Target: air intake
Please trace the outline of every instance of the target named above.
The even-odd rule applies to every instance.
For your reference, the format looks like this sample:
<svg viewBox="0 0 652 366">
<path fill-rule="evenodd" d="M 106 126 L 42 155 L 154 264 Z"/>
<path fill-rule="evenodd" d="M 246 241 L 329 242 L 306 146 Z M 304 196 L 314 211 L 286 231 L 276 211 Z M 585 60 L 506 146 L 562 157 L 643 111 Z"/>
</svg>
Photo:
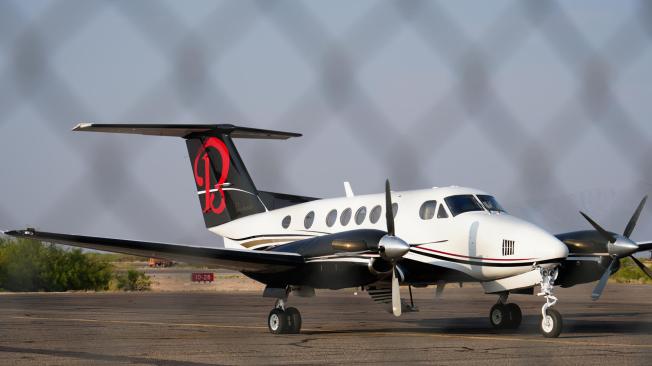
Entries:
<svg viewBox="0 0 652 366">
<path fill-rule="evenodd" d="M 503 256 L 514 255 L 515 247 L 515 241 L 511 240 L 503 240 L 502 245 L 502 252 Z"/>
</svg>

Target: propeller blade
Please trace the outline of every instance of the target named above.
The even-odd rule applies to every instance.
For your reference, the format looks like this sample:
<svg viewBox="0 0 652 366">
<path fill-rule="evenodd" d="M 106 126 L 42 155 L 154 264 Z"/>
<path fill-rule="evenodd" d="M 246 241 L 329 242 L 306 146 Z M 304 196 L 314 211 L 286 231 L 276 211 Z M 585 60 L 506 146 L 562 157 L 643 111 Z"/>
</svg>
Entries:
<svg viewBox="0 0 652 366">
<path fill-rule="evenodd" d="M 648 197 L 647 194 L 641 201 L 638 206 L 636 210 L 630 219 L 624 231 L 623 235 L 628 238 L 629 238 L 633 231 L 636 225 L 637 221 L 644 206 Z"/>
<path fill-rule="evenodd" d="M 594 301 L 599 299 L 604 289 L 611 274 L 611 271 L 614 265 L 618 259 L 613 257 L 609 265 L 603 274 L 598 283 L 594 289 L 592 293 L 592 300 L 595 300 Z"/>
<path fill-rule="evenodd" d="M 634 262 L 648 277 L 652 279 L 652 270 L 651 270 L 648 268 L 641 262 L 636 258 L 634 256 L 630 256 L 630 257 Z"/>
<path fill-rule="evenodd" d="M 391 197 L 390 184 L 387 178 L 385 188 L 385 197 L 386 199 L 385 208 L 387 227 L 387 231 L 388 235 L 393 236 L 395 235 L 394 215 L 393 214 Z"/>
<path fill-rule="evenodd" d="M 396 266 L 393 266 L 392 271 L 392 310 L 393 314 L 397 317 L 401 316 L 401 312 L 402 308 L 401 306 L 400 289 L 398 279 L 396 275 L 396 270 L 397 272 Z"/>
<path fill-rule="evenodd" d="M 602 236 L 610 242 L 613 243 L 616 241 L 616 238 L 610 233 L 605 230 L 588 216 L 584 213 L 580 211 L 580 213 Z"/>
<path fill-rule="evenodd" d="M 639 248 L 637 251 L 638 252 L 644 251 L 648 251 L 652 250 L 652 242 L 637 242 L 637 244 Z"/>
</svg>

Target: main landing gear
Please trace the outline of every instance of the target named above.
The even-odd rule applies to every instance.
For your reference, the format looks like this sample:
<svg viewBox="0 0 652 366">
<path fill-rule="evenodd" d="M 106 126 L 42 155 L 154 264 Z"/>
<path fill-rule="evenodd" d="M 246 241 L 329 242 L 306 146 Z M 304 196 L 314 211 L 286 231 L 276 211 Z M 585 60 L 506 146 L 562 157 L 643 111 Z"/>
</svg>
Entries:
<svg viewBox="0 0 652 366">
<path fill-rule="evenodd" d="M 559 336 L 561 332 L 563 323 L 561 314 L 557 310 L 550 308 L 557 303 L 557 299 L 553 294 L 554 281 L 557 278 L 558 272 L 557 268 L 553 269 L 545 269 L 541 268 L 541 292 L 536 295 L 546 297 L 546 302 L 542 307 L 542 318 L 540 326 L 541 333 L 546 337 L 551 338 L 555 338 Z"/>
<path fill-rule="evenodd" d="M 492 326 L 496 329 L 518 329 L 522 320 L 522 313 L 520 308 L 517 304 L 511 303 L 506 303 L 508 295 L 507 293 L 501 295 L 498 302 L 490 309 L 489 319 Z"/>
<path fill-rule="evenodd" d="M 274 309 L 271 310 L 268 317 L 268 326 L 271 333 L 276 334 L 298 334 L 300 331 L 302 323 L 300 312 L 295 307 L 285 307 L 285 299 L 277 299 Z"/>
</svg>

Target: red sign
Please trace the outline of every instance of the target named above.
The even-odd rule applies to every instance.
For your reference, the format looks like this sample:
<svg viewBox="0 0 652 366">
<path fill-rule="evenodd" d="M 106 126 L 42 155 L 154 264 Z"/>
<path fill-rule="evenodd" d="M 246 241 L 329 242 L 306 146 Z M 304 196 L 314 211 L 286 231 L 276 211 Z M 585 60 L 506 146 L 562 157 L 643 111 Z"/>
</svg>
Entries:
<svg viewBox="0 0 652 366">
<path fill-rule="evenodd" d="M 210 272 L 196 272 L 191 275 L 192 282 L 213 282 L 214 280 L 214 273 Z"/>
</svg>

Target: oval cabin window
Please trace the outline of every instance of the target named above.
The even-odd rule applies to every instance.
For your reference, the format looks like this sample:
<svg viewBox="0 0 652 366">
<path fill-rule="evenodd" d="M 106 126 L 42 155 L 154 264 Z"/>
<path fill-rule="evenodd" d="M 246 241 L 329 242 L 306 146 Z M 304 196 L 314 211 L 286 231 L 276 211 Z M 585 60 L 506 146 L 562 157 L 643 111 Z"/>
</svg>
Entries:
<svg viewBox="0 0 652 366">
<path fill-rule="evenodd" d="M 370 221 L 372 224 L 376 224 L 379 220 L 381 216 L 382 212 L 382 209 L 380 205 L 375 205 L 377 206 L 373 207 L 370 213 L 369 217 Z"/>
<path fill-rule="evenodd" d="M 337 219 L 337 211 L 336 209 L 332 209 L 328 214 L 326 218 L 326 223 L 328 227 L 332 227 L 335 223 Z"/>
<path fill-rule="evenodd" d="M 310 211 L 305 217 L 304 222 L 304 227 L 307 229 L 309 229 L 312 225 L 314 221 L 315 214 L 314 211 Z"/>
<path fill-rule="evenodd" d="M 427 201 L 422 204 L 420 209 L 419 211 L 419 215 L 422 220 L 429 220 L 433 218 L 435 214 L 435 210 L 437 205 L 436 201 L 432 200 L 431 201 Z"/>
<path fill-rule="evenodd" d="M 342 226 L 347 226 L 351 218 L 352 210 L 349 208 L 347 208 L 343 211 L 342 212 L 340 218 L 340 222 Z"/>
<path fill-rule="evenodd" d="M 282 221 L 282 226 L 285 230 L 286 229 L 290 226 L 291 221 L 291 217 L 292 216 L 288 215 L 284 217 Z"/>
<path fill-rule="evenodd" d="M 357 225 L 361 225 L 364 221 L 366 216 L 366 207 L 362 206 L 356 211 L 355 220 L 355 221 Z"/>
</svg>

